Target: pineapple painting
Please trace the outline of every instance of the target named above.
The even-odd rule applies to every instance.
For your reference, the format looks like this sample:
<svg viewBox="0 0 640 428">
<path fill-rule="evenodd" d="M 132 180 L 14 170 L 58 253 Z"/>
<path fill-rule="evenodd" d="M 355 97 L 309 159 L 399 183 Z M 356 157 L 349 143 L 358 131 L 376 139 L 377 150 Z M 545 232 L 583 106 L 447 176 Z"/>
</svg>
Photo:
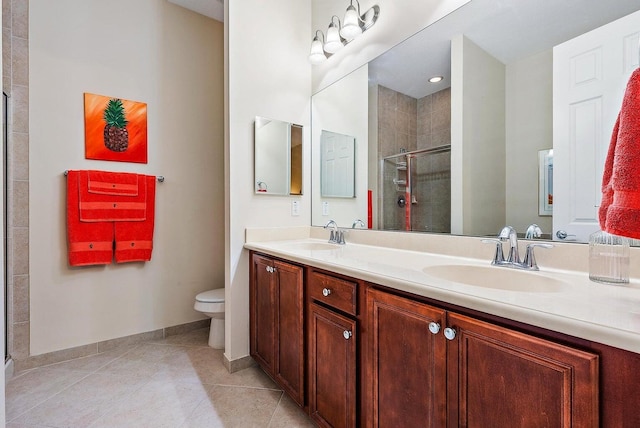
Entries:
<svg viewBox="0 0 640 428">
<path fill-rule="evenodd" d="M 109 100 L 109 101 L 104 111 L 103 117 L 106 124 L 104 128 L 104 144 L 107 149 L 116 152 L 123 152 L 127 150 L 129 141 L 128 131 L 126 127 L 127 123 L 125 111 L 123 105 L 122 100 L 113 98 Z"/>
<path fill-rule="evenodd" d="M 84 93 L 85 150 L 85 157 L 89 159 L 128 162 L 147 163 L 147 103 L 129 100 L 118 97 Z"/>
</svg>

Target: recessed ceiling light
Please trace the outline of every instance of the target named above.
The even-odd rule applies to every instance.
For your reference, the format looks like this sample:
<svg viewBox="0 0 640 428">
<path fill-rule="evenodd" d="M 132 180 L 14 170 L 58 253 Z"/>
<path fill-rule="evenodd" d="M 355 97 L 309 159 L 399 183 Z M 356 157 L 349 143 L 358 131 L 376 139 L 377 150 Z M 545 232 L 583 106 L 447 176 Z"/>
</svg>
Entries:
<svg viewBox="0 0 640 428">
<path fill-rule="evenodd" d="M 442 76 L 436 76 L 429 78 L 428 82 L 429 81 L 431 83 L 437 83 L 443 80 L 445 78 Z"/>
</svg>

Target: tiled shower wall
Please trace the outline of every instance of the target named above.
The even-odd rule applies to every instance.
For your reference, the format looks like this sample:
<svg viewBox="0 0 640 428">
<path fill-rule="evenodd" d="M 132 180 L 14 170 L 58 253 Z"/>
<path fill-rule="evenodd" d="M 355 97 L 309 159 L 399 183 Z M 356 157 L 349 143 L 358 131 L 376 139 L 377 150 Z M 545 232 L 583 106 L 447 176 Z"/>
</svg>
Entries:
<svg viewBox="0 0 640 428">
<path fill-rule="evenodd" d="M 8 110 L 8 202 L 8 249 L 7 255 L 8 263 L 7 327 L 9 336 L 8 347 L 10 355 L 16 360 L 26 359 L 29 355 L 29 221 L 29 122 L 28 107 L 29 87 L 28 0 L 2 0 L 2 19 L 3 91 L 9 95 Z"/>
<path fill-rule="evenodd" d="M 380 85 L 378 91 L 378 159 L 405 151 L 424 149 L 450 144 L 450 129 L 451 117 L 450 88 L 416 99 Z M 444 153 L 416 159 L 413 178 L 415 186 L 413 194 L 417 203 L 413 205 L 411 230 L 442 232 L 450 232 L 450 153 Z M 397 204 L 398 198 L 404 195 L 403 187 L 393 183 L 393 179 L 406 179 L 406 174 L 403 170 L 394 168 L 390 162 L 385 162 L 382 189 L 378 202 L 381 210 L 383 228 L 389 230 L 406 230 L 405 209 Z"/>
</svg>

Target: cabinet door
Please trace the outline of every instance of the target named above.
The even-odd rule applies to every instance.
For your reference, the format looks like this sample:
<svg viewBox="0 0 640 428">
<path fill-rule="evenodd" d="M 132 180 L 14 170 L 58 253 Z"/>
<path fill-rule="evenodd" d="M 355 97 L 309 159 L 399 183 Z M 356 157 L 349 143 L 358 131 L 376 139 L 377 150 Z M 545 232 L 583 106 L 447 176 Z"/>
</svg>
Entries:
<svg viewBox="0 0 640 428">
<path fill-rule="evenodd" d="M 267 373 L 273 376 L 275 371 L 276 315 L 276 277 L 272 272 L 274 262 L 269 258 L 253 254 L 251 267 L 250 292 L 250 354 L 263 368 Z"/>
<path fill-rule="evenodd" d="M 437 333 L 445 318 L 445 312 L 440 309 L 373 289 L 368 289 L 366 295 L 368 331 L 366 357 L 367 370 L 364 382 L 368 403 L 366 412 L 368 417 L 367 426 L 380 427 L 445 427 L 446 409 L 446 341 L 441 333 Z"/>
<path fill-rule="evenodd" d="M 598 356 L 460 315 L 449 313 L 447 325 L 454 330 L 447 332 L 449 337 L 456 336 L 448 343 L 449 427 L 598 427 Z"/>
<path fill-rule="evenodd" d="M 309 312 L 309 347 L 310 369 L 309 377 L 310 387 L 309 404 L 311 417 L 322 427 L 355 427 L 356 423 L 356 322 L 350 319 L 312 303 Z"/>
<path fill-rule="evenodd" d="M 299 405 L 304 406 L 304 332 L 303 309 L 303 272 L 301 267 L 277 261 L 274 261 L 275 274 L 277 278 L 276 297 L 277 306 L 276 317 L 276 329 L 277 335 L 276 346 L 277 362 L 275 372 L 275 378 L 280 384 Z"/>
</svg>

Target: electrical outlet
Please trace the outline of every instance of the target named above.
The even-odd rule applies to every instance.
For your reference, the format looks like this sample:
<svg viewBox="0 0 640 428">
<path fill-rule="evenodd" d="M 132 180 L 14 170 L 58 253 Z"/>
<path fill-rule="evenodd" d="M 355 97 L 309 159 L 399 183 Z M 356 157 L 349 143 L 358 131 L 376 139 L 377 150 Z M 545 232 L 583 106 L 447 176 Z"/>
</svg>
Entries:
<svg viewBox="0 0 640 428">
<path fill-rule="evenodd" d="M 291 215 L 294 216 L 299 216 L 300 214 L 300 202 L 296 200 L 293 200 L 291 204 Z"/>
<path fill-rule="evenodd" d="M 329 214 L 329 202 L 325 202 L 327 201 L 323 202 L 322 203 L 322 215 L 324 216 L 328 216 Z"/>
</svg>

